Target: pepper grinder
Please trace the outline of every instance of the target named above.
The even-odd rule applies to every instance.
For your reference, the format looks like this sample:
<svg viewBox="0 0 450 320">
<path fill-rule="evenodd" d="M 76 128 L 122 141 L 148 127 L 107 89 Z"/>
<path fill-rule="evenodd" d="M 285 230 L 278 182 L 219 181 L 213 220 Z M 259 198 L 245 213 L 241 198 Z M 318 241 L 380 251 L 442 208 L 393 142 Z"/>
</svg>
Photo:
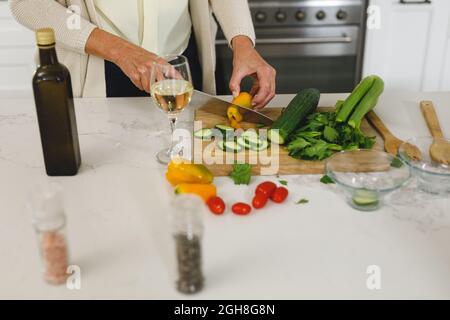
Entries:
<svg viewBox="0 0 450 320">
<path fill-rule="evenodd" d="M 204 279 L 202 271 L 202 248 L 201 244 L 203 235 L 203 216 L 205 208 L 205 204 L 198 197 L 191 195 L 178 195 L 174 201 L 172 208 L 172 216 L 173 236 L 175 241 L 177 262 L 178 278 L 176 282 L 176 287 L 179 292 L 186 294 L 192 294 L 201 291 L 204 285 Z"/>
</svg>

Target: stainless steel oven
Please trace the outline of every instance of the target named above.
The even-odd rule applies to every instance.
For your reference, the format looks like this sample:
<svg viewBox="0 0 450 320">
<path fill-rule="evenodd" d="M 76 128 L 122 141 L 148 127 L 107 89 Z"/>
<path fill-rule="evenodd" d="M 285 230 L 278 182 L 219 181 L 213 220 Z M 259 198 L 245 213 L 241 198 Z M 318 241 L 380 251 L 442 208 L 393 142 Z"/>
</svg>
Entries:
<svg viewBox="0 0 450 320">
<path fill-rule="evenodd" d="M 361 78 L 362 60 L 367 0 L 288 0 L 280 1 L 257 0 L 249 1 L 257 38 L 256 47 L 258 51 L 277 71 L 277 93 L 297 93 L 301 88 L 312 87 L 318 88 L 322 92 L 349 92 Z M 216 42 L 217 57 L 216 78 L 218 94 L 229 94 L 228 83 L 231 75 L 232 53 L 220 30 Z M 243 84 L 243 89 L 248 90 L 251 85 L 250 79 L 246 79 Z"/>
</svg>

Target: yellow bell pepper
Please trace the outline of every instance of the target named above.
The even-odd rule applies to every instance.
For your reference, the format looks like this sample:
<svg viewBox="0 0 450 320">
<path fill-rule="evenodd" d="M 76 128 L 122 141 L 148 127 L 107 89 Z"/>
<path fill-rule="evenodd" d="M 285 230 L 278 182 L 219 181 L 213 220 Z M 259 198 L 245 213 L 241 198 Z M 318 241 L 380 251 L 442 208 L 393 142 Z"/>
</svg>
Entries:
<svg viewBox="0 0 450 320">
<path fill-rule="evenodd" d="M 235 128 L 236 129 L 240 128 L 239 122 L 240 123 L 243 119 L 242 113 L 240 112 L 245 113 L 246 110 L 242 110 L 240 111 L 234 106 L 232 105 L 228 107 L 227 112 L 227 116 L 230 122 L 231 127 Z M 252 109 L 252 97 L 249 93 L 245 92 L 241 92 L 238 96 L 233 99 L 232 103 L 240 106 L 245 108 Z"/>
<path fill-rule="evenodd" d="M 206 202 L 212 197 L 216 196 L 216 187 L 212 184 L 202 184 L 184 183 L 180 183 L 182 184 L 178 184 L 175 188 L 175 194 L 194 194 L 199 196 Z"/>
<path fill-rule="evenodd" d="M 208 184 L 213 182 L 213 176 L 211 172 L 203 165 L 199 164 L 193 164 L 186 160 L 178 159 L 174 159 L 169 163 L 168 168 L 166 174 L 166 179 L 174 186 L 183 183 L 191 183 Z"/>
</svg>

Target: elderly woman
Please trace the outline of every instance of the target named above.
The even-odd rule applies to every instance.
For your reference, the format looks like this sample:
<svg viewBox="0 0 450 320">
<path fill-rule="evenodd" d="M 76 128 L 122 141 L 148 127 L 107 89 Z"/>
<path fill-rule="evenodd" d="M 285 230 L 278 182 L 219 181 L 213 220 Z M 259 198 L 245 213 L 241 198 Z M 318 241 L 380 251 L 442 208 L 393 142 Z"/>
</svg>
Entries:
<svg viewBox="0 0 450 320">
<path fill-rule="evenodd" d="M 254 80 L 251 92 L 254 96 L 253 102 L 256 108 L 262 108 L 273 98 L 275 90 L 275 71 L 254 49 L 255 37 L 247 0 L 52 0 L 10 0 L 10 7 L 13 14 L 20 23 L 33 30 L 44 27 L 50 27 L 55 30 L 57 41 L 57 48 L 60 60 L 71 70 L 74 95 L 84 97 L 125 96 L 139 96 L 148 94 L 150 73 L 154 61 L 164 54 L 183 54 L 189 59 L 193 76 L 194 87 L 209 93 L 215 94 L 215 59 L 214 42 L 217 28 L 212 12 L 221 26 L 233 52 L 233 71 L 229 86 L 234 96 L 239 93 L 241 80 L 250 75 Z"/>
</svg>

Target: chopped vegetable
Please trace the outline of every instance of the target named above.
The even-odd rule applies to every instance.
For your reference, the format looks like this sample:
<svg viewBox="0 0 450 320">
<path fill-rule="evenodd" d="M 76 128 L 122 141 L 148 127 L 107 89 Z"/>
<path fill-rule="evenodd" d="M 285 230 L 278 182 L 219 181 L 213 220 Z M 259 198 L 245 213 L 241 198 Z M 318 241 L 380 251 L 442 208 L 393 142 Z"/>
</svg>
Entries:
<svg viewBox="0 0 450 320">
<path fill-rule="evenodd" d="M 336 183 L 327 175 L 324 175 L 320 180 L 321 183 L 328 184 L 332 184 Z"/>
<path fill-rule="evenodd" d="M 279 180 L 279 183 L 284 186 L 287 186 L 288 184 L 289 183 L 285 180 Z"/>
<path fill-rule="evenodd" d="M 210 139 L 212 137 L 213 133 L 211 129 L 207 128 L 202 128 L 204 129 L 200 129 L 194 132 L 194 137 L 199 139 L 206 140 Z"/>
<path fill-rule="evenodd" d="M 298 200 L 296 203 L 297 204 L 304 204 L 309 203 L 309 200 L 303 198 L 303 199 Z"/>
<path fill-rule="evenodd" d="M 233 164 L 233 169 L 230 175 L 236 185 L 244 184 L 247 185 L 250 183 L 251 175 L 251 165 L 247 164 Z"/>
<path fill-rule="evenodd" d="M 403 166 L 403 162 L 398 158 L 394 158 L 391 163 L 391 167 L 397 168 L 401 168 Z"/>
</svg>

